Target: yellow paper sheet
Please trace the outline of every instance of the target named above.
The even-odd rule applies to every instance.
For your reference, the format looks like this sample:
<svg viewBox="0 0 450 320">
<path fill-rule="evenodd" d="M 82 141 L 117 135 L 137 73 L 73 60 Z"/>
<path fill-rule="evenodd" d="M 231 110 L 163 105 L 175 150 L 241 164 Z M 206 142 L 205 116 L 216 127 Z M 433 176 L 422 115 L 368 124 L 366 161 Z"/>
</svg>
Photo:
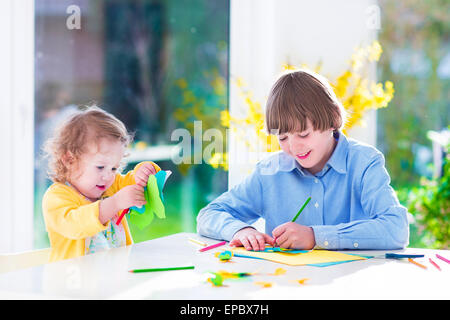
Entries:
<svg viewBox="0 0 450 320">
<path fill-rule="evenodd" d="M 252 257 L 265 259 L 271 261 L 293 266 L 313 264 L 347 261 L 361 260 L 365 260 L 366 258 L 334 251 L 322 250 L 312 250 L 308 252 L 304 253 L 290 254 L 286 253 L 274 252 L 268 252 L 248 251 L 242 247 L 238 247 L 236 248 L 232 248 L 232 251 L 236 254 L 240 254 Z"/>
</svg>

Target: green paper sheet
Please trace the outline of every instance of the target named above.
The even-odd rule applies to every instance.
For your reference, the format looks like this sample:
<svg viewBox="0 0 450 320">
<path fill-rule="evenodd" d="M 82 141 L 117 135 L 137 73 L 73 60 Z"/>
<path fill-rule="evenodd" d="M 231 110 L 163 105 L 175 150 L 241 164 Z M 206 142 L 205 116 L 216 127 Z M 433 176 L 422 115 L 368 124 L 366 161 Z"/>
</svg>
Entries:
<svg viewBox="0 0 450 320">
<path fill-rule="evenodd" d="M 129 221 L 133 224 L 137 226 L 141 230 L 148 226 L 153 220 L 155 215 L 161 219 L 165 219 L 165 210 L 164 205 L 162 201 L 162 187 L 165 181 L 166 175 L 165 171 L 159 171 L 157 175 L 161 172 L 164 174 L 162 179 L 159 178 L 160 182 L 162 180 L 159 184 L 161 188 L 158 188 L 158 181 L 156 175 L 150 175 L 147 184 L 147 186 L 144 191 L 145 198 L 147 203 L 143 208 L 130 208 Z"/>
</svg>

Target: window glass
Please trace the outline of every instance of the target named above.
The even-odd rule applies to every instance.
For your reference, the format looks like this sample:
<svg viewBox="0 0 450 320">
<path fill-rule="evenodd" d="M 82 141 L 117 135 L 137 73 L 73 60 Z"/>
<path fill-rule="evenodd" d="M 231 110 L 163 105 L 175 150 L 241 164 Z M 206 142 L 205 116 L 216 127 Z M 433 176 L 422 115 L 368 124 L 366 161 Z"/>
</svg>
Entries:
<svg viewBox="0 0 450 320">
<path fill-rule="evenodd" d="M 394 96 L 388 107 L 377 111 L 378 124 L 377 133 L 378 146 L 385 156 L 393 187 L 396 191 L 402 204 L 407 205 L 414 197 L 422 197 L 424 201 L 431 198 L 430 188 L 426 189 L 423 182 L 442 175 L 445 146 L 441 146 L 437 141 L 447 140 L 450 121 L 449 94 L 450 90 L 450 51 L 448 14 L 449 4 L 445 1 L 429 1 L 420 3 L 403 0 L 396 2 L 384 0 L 379 2 L 382 20 L 379 38 L 383 51 L 378 66 L 378 75 L 381 81 L 392 81 L 394 85 Z M 433 200 L 427 209 L 415 204 L 412 211 L 417 221 L 411 225 L 410 247 L 432 247 L 434 240 L 425 241 L 419 234 L 424 230 L 428 232 L 435 230 L 434 237 L 439 239 L 440 235 L 447 234 L 444 227 L 437 218 L 445 219 L 444 207 L 436 209 L 440 204 Z M 434 209 L 437 216 L 433 218 L 431 213 Z M 423 190 L 426 196 L 421 195 L 418 189 Z M 442 138 L 431 139 L 438 135 Z M 446 186 L 442 185 L 443 193 Z M 440 183 L 434 180 L 433 184 Z M 430 135 L 430 131 L 436 133 Z"/>
<path fill-rule="evenodd" d="M 192 112 L 195 103 L 201 103 L 201 111 L 196 119 L 200 119 L 206 114 L 217 114 L 228 107 L 228 84 L 229 2 L 222 0 L 194 0 L 190 1 L 158 0 L 123 1 L 119 0 L 36 0 L 35 5 L 35 149 L 36 157 L 35 178 L 35 248 L 48 247 L 48 240 L 42 216 L 41 202 L 43 194 L 51 183 L 46 176 L 47 164 L 41 153 L 42 145 L 57 124 L 83 105 L 96 104 L 120 118 L 130 131 L 136 134 L 125 173 L 141 160 L 152 160 L 165 170 L 174 172 L 167 182 L 164 192 L 166 208 L 166 220 L 154 219 L 150 227 L 140 230 L 131 226 L 133 238 L 137 242 L 181 231 L 195 232 L 195 217 L 199 210 L 227 188 L 227 173 L 220 169 L 215 169 L 203 161 L 199 164 L 177 164 L 172 161 L 170 147 L 180 142 L 171 140 L 171 133 L 178 128 L 185 128 L 189 126 L 191 118 L 176 116 L 186 112 Z M 214 117 L 209 125 L 220 127 L 220 117 Z"/>
</svg>

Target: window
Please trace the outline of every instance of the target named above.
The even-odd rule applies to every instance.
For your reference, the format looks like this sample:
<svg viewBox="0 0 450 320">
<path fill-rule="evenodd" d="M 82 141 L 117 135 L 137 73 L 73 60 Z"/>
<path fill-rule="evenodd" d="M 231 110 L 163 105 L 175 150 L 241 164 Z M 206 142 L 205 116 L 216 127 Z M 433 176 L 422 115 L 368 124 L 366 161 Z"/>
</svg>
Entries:
<svg viewBox="0 0 450 320">
<path fill-rule="evenodd" d="M 395 88 L 395 95 L 388 108 L 378 111 L 378 135 L 379 147 L 386 156 L 386 162 L 392 178 L 393 185 L 399 189 L 418 185 L 421 175 L 430 178 L 433 174 L 433 170 L 430 165 L 433 161 L 432 150 L 432 141 L 427 138 L 427 130 L 441 131 L 446 128 L 450 122 L 450 109 L 448 103 L 448 94 L 450 87 L 450 60 L 448 36 L 448 23 L 445 16 L 439 13 L 444 11 L 438 1 L 431 1 L 422 6 L 404 1 L 393 3 L 386 1 L 379 1 L 383 17 L 379 38 L 384 50 L 378 68 L 380 79 L 393 81 Z"/>
<path fill-rule="evenodd" d="M 194 165 L 184 164 L 176 165 L 171 158 L 171 152 L 178 141 L 171 141 L 171 133 L 176 129 L 188 126 L 190 119 L 178 116 L 200 106 L 203 113 L 216 113 L 227 108 L 228 100 L 228 68 L 229 2 L 221 0 L 203 0 L 185 1 L 167 0 L 117 1 L 95 0 L 37 0 L 35 4 L 35 134 L 35 150 L 38 157 L 35 173 L 35 247 L 47 247 L 48 241 L 43 221 L 40 201 L 43 194 L 51 182 L 46 178 L 46 163 L 40 151 L 43 143 L 57 124 L 81 105 L 96 103 L 122 120 L 130 131 L 135 132 L 135 140 L 125 172 L 142 160 L 153 160 L 164 169 L 174 172 L 165 186 L 166 220 L 155 219 L 150 227 L 144 230 L 137 229 L 130 225 L 134 240 L 137 242 L 181 231 L 195 231 L 195 217 L 199 210 L 227 188 L 227 172 L 215 169 L 204 162 Z M 215 120 L 220 127 L 220 117 Z"/>
<path fill-rule="evenodd" d="M 416 222 L 411 224 L 410 247 L 445 248 L 448 244 L 448 227 L 445 223 L 449 199 L 445 199 L 446 185 L 445 180 L 449 173 L 443 170 L 445 151 L 448 146 L 450 115 L 449 101 L 450 83 L 450 67 L 448 15 L 449 3 L 444 1 L 428 1 L 420 4 L 402 0 L 394 2 L 384 0 L 379 2 L 382 14 L 382 23 L 379 38 L 384 51 L 378 66 L 379 77 L 384 81 L 389 80 L 394 83 L 395 94 L 388 107 L 378 111 L 378 147 L 385 155 L 387 168 L 390 173 L 393 186 L 397 193 L 402 204 L 409 207 Z M 439 202 L 434 200 L 434 196 L 443 199 Z M 428 199 L 432 205 L 423 205 Z M 431 184 L 437 186 L 432 191 Z M 430 183 L 423 182 L 435 179 Z"/>
</svg>

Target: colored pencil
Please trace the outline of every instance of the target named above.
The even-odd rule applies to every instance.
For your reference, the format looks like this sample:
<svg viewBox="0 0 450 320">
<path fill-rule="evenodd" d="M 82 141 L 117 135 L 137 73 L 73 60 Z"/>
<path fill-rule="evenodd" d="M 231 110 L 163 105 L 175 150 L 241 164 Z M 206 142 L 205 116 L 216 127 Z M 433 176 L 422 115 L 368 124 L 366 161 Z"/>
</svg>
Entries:
<svg viewBox="0 0 450 320">
<path fill-rule="evenodd" d="M 436 254 L 436 257 L 440 259 L 445 262 L 450 264 L 450 261 L 442 256 L 438 254 Z"/>
<path fill-rule="evenodd" d="M 183 267 L 175 267 L 157 268 L 143 269 L 139 269 L 129 270 L 129 272 L 134 273 L 139 273 L 152 272 L 169 271 L 180 270 L 193 269 L 196 267 L 194 266 L 185 266 Z"/>
<path fill-rule="evenodd" d="M 197 240 L 193 238 L 189 238 L 189 241 L 193 242 L 200 245 L 204 247 L 208 245 L 207 244 L 198 240 Z"/>
<path fill-rule="evenodd" d="M 201 249 L 198 250 L 201 252 L 203 252 L 208 250 L 213 249 L 220 246 L 224 245 L 228 242 L 224 241 L 222 242 L 221 242 L 205 247 Z"/>
<path fill-rule="evenodd" d="M 303 210 L 309 202 L 311 199 L 311 197 L 308 197 L 308 198 L 303 205 L 294 218 L 293 218 L 291 222 L 295 222 Z M 274 246 L 276 246 L 277 237 L 275 237 L 274 240 Z"/>
<path fill-rule="evenodd" d="M 427 267 L 417 262 L 410 258 L 408 258 L 408 261 L 416 265 L 417 266 L 418 266 L 424 269 L 427 269 Z"/>
<path fill-rule="evenodd" d="M 124 209 L 121 214 L 117 221 L 116 220 L 116 225 L 119 225 L 121 221 L 125 215 L 126 214 L 129 212 L 129 208 L 125 209 Z"/>
<path fill-rule="evenodd" d="M 440 271 L 441 271 L 441 268 L 438 266 L 440 265 L 438 265 L 430 258 L 429 257 L 429 262 L 434 266 Z"/>
<path fill-rule="evenodd" d="M 309 202 L 311 199 L 311 197 L 309 197 L 305 202 L 294 218 L 293 217 L 292 222 L 295 222 L 298 217 L 303 210 Z"/>
</svg>

